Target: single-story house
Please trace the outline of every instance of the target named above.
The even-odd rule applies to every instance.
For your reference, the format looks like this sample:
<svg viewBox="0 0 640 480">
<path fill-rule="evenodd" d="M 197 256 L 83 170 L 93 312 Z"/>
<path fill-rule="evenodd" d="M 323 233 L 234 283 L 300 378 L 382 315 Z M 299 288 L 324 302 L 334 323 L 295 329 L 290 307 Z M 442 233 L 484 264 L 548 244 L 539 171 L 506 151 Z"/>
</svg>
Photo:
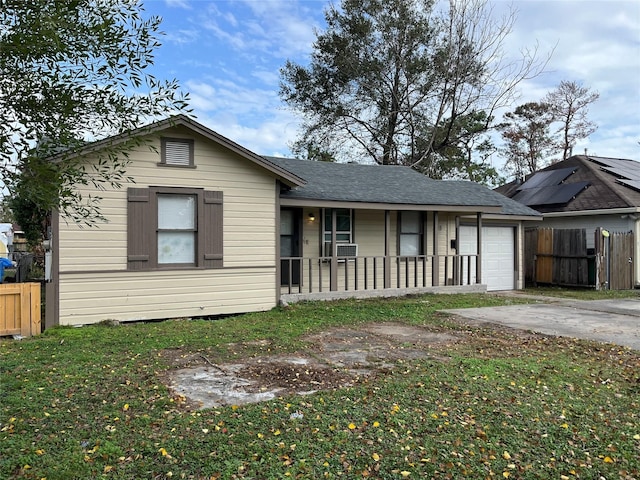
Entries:
<svg viewBox="0 0 640 480">
<path fill-rule="evenodd" d="M 103 147 L 135 137 L 148 140 L 130 150 L 127 174 L 136 181 L 125 188 L 95 192 L 92 186 L 80 186 L 84 195 L 101 195 L 102 213 L 108 221 L 93 228 L 83 228 L 52 214 L 51 278 L 46 287 L 46 325 L 79 325 L 109 320 L 128 321 L 187 317 L 205 317 L 271 309 L 282 301 L 364 295 L 394 295 L 438 289 L 479 290 L 517 289 L 523 287 L 523 221 L 541 218 L 537 211 L 472 182 L 432 180 L 406 167 L 327 163 L 259 156 L 187 117 L 178 115 L 125 135 L 93 143 L 77 154 L 89 165 Z"/>
<path fill-rule="evenodd" d="M 530 175 L 525 179 L 517 180 L 497 188 L 496 191 L 542 213 L 543 220 L 525 226 L 561 229 L 585 229 L 587 233 L 586 240 L 588 249 L 593 249 L 595 244 L 595 231 L 598 227 L 610 232 L 633 232 L 635 245 L 632 260 L 640 258 L 640 162 L 628 159 L 614 158 L 584 155 L 575 155 L 563 161 L 558 162 Z M 640 262 L 635 261 L 633 266 L 635 287 L 640 286 Z"/>
</svg>

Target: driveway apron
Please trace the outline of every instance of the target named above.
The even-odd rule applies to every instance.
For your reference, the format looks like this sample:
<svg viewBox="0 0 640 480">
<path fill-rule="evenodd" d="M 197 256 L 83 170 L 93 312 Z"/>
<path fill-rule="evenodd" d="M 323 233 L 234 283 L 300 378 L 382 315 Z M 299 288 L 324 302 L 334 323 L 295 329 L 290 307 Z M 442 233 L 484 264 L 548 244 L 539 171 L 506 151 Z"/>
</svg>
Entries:
<svg viewBox="0 0 640 480">
<path fill-rule="evenodd" d="M 493 323 L 550 335 L 585 339 L 621 345 L 640 351 L 640 300 L 628 299 L 584 301 L 545 298 L 545 303 L 506 306 L 448 310 L 445 311 L 479 323 Z"/>
</svg>

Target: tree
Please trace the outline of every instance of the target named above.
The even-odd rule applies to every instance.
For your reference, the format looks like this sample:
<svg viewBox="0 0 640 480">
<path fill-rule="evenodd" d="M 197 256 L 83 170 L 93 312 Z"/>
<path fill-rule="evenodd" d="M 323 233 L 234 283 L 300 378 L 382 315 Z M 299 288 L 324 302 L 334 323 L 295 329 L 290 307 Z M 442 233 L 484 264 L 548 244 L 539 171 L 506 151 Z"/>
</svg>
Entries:
<svg viewBox="0 0 640 480">
<path fill-rule="evenodd" d="M 474 112 L 458 116 L 454 122 L 444 119 L 436 132 L 434 143 L 440 145 L 445 145 L 432 154 L 428 163 L 424 162 L 415 168 L 431 178 L 465 179 L 493 186 L 499 184 L 502 180 L 497 171 L 490 163 L 491 155 L 497 150 L 487 130 L 487 125 L 493 120 L 487 118 L 486 112 Z M 456 142 L 445 142 L 440 136 L 447 134 Z"/>
<path fill-rule="evenodd" d="M 540 102 L 530 102 L 519 106 L 512 112 L 508 112 L 504 117 L 506 121 L 500 125 L 501 135 L 505 144 L 500 154 L 506 159 L 505 171 L 510 174 L 521 179 L 545 166 L 545 160 L 557 149 L 557 142 L 551 132 L 551 125 L 553 118 L 551 108 L 548 104 Z"/>
<path fill-rule="evenodd" d="M 15 223 L 14 216 L 11 208 L 8 203 L 9 197 L 4 198 L 0 199 L 0 223 Z"/>
<path fill-rule="evenodd" d="M 493 20 L 491 11 L 484 0 L 451 1 L 447 12 L 439 13 L 433 0 L 343 0 L 340 10 L 332 5 L 325 13 L 327 30 L 317 34 L 309 66 L 302 66 L 288 60 L 281 70 L 281 98 L 304 119 L 298 145 L 321 145 L 321 150 L 334 152 L 338 160 L 357 160 L 388 164 L 408 165 L 436 176 L 445 175 L 447 169 L 432 168 L 445 157 L 449 148 L 463 141 L 457 135 L 467 135 L 458 127 L 463 117 L 484 111 L 486 121 L 476 133 L 486 131 L 496 109 L 511 104 L 520 81 L 539 74 L 545 64 L 536 59 L 536 51 L 526 51 L 519 61 L 511 63 L 504 58 L 503 46 L 514 22 L 513 13 L 499 22 Z"/>
<path fill-rule="evenodd" d="M 588 107 L 599 98 L 599 92 L 592 92 L 587 88 L 574 81 L 561 81 L 560 85 L 553 91 L 549 92 L 542 101 L 549 105 L 554 121 L 561 123 L 558 131 L 560 138 L 559 147 L 562 151 L 562 160 L 567 159 L 571 154 L 576 141 L 587 137 L 597 129 L 596 124 L 587 119 Z"/>
<path fill-rule="evenodd" d="M 188 98 L 180 92 L 177 82 L 156 80 L 147 70 L 153 63 L 153 51 L 159 47 L 159 17 L 142 19 L 143 7 L 139 1 L 117 0 L 76 0 L 62 1 L 40 0 L 0 0 L 0 143 L 0 181 L 13 197 L 20 195 L 21 211 L 46 213 L 55 208 L 71 219 L 91 225 L 101 217 L 98 197 L 84 198 L 73 186 L 93 184 L 101 188 L 118 187 L 126 180 L 127 151 L 139 140 L 114 145 L 99 154 L 98 162 L 88 168 L 73 154 L 89 141 L 124 133 L 156 117 L 187 109 Z M 19 222 L 29 222 L 28 218 L 15 218 Z"/>
</svg>

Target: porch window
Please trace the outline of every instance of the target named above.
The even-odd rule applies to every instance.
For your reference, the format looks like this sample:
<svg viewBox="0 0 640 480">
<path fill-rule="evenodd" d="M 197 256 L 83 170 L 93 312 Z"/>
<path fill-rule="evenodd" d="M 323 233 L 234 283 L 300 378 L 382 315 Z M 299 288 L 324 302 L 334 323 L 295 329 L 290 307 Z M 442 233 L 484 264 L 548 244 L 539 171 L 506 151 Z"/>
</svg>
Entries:
<svg viewBox="0 0 640 480">
<path fill-rule="evenodd" d="M 399 256 L 415 256 L 423 254 L 423 217 L 421 212 L 415 211 L 401 211 L 399 214 Z"/>
<path fill-rule="evenodd" d="M 348 209 L 335 209 L 336 213 L 336 243 L 353 243 L 353 225 L 352 210 Z M 324 226 L 323 230 L 324 256 L 332 256 L 331 244 L 333 225 L 333 209 L 324 209 Z"/>
</svg>

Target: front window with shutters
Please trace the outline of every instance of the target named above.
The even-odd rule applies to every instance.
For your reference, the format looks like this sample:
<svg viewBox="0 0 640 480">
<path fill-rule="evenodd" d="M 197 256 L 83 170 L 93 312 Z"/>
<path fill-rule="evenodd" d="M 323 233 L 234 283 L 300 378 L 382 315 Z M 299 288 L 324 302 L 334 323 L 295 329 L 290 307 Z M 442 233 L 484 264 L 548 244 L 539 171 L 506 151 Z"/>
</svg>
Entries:
<svg viewBox="0 0 640 480">
<path fill-rule="evenodd" d="M 160 165 L 166 166 L 183 167 L 194 167 L 194 142 L 192 139 L 162 138 L 161 145 L 161 160 Z"/>
<path fill-rule="evenodd" d="M 157 235 L 157 260 L 159 265 L 166 264 L 195 264 L 196 252 L 197 222 L 196 199 L 195 195 L 174 195 L 158 194 L 157 199 L 158 228 Z"/>
<path fill-rule="evenodd" d="M 147 188 L 133 187 L 127 188 L 127 264 L 129 270 L 175 269 L 186 268 L 223 268 L 223 192 L 206 190 L 198 188 L 164 187 L 153 186 Z"/>
</svg>

